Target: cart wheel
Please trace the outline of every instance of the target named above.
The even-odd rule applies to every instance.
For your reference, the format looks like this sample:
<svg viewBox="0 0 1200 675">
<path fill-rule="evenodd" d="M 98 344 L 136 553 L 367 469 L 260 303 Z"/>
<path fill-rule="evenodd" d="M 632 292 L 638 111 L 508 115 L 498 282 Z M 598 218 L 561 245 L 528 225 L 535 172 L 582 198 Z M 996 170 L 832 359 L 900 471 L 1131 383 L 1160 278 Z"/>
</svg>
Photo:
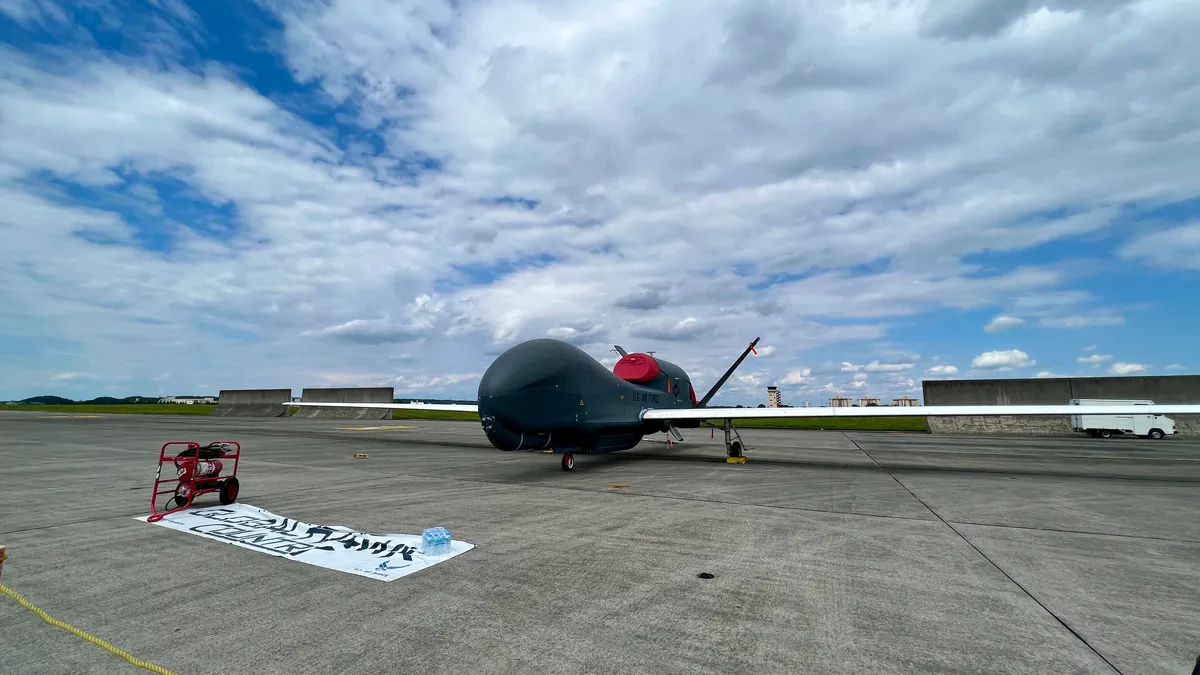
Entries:
<svg viewBox="0 0 1200 675">
<path fill-rule="evenodd" d="M 173 497 L 172 501 L 176 508 L 181 508 L 187 504 L 187 497 L 183 495 L 178 495 L 178 494 Z"/>
<path fill-rule="evenodd" d="M 562 469 L 565 471 L 570 471 L 574 469 L 574 459 L 572 454 L 568 452 L 569 453 L 565 453 L 562 459 Z"/>
<path fill-rule="evenodd" d="M 219 500 L 222 505 L 227 505 L 235 502 L 239 492 L 239 484 L 237 478 L 231 477 L 224 481 L 219 492 Z"/>
</svg>

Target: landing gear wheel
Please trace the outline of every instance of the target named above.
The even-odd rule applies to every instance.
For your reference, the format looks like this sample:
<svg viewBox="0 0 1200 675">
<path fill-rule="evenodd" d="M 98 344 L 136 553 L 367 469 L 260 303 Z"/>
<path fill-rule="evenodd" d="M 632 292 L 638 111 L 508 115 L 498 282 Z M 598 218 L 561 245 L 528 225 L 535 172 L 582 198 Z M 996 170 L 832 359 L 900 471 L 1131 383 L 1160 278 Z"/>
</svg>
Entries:
<svg viewBox="0 0 1200 675">
<path fill-rule="evenodd" d="M 562 469 L 565 471 L 570 471 L 574 469 L 574 459 L 572 453 L 565 453 L 562 459 Z"/>
<path fill-rule="evenodd" d="M 1162 430 L 1158 429 L 1152 429 L 1149 433 L 1149 438 L 1157 440 L 1162 438 L 1166 435 Z"/>
<path fill-rule="evenodd" d="M 229 505 L 236 501 L 239 491 L 239 483 L 236 477 L 230 477 L 224 481 L 219 490 L 219 500 L 222 505 Z"/>
<path fill-rule="evenodd" d="M 738 441 L 733 441 L 730 445 L 728 449 L 728 456 L 731 458 L 737 458 L 742 457 L 742 444 Z"/>
</svg>

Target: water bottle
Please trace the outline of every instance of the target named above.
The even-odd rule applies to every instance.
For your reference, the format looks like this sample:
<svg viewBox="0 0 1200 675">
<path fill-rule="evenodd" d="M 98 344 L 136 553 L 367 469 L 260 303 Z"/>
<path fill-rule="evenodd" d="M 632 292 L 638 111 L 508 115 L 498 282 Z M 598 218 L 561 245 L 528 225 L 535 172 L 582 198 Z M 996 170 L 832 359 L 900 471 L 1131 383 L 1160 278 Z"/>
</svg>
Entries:
<svg viewBox="0 0 1200 675">
<path fill-rule="evenodd" d="M 422 537 L 422 547 L 425 555 L 436 556 L 444 555 L 450 553 L 451 537 L 450 532 L 444 528 L 441 527 L 425 528 Z"/>
</svg>

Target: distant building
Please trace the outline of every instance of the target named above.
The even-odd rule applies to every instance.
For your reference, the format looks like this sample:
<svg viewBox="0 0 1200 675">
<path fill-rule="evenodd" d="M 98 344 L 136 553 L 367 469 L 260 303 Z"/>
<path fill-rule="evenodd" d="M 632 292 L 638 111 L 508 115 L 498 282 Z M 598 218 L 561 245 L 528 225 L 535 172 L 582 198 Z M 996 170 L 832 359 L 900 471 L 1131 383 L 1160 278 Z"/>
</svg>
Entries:
<svg viewBox="0 0 1200 675">
<path fill-rule="evenodd" d="M 840 397 L 829 398 L 829 407 L 851 407 L 851 399 L 847 397 Z"/>
<path fill-rule="evenodd" d="M 897 398 L 892 399 L 891 406 L 918 406 L 920 400 L 906 396 L 902 396 Z"/>
<path fill-rule="evenodd" d="M 876 397 L 866 396 L 859 398 L 856 404 L 859 407 L 876 406 L 880 406 L 880 399 Z"/>
<path fill-rule="evenodd" d="M 169 396 L 159 399 L 159 403 L 170 404 L 214 404 L 218 403 L 218 397 L 212 396 Z"/>
<path fill-rule="evenodd" d="M 776 386 L 768 386 L 767 391 L 768 401 L 767 406 L 774 408 L 782 407 L 781 398 L 781 394 Z"/>
</svg>

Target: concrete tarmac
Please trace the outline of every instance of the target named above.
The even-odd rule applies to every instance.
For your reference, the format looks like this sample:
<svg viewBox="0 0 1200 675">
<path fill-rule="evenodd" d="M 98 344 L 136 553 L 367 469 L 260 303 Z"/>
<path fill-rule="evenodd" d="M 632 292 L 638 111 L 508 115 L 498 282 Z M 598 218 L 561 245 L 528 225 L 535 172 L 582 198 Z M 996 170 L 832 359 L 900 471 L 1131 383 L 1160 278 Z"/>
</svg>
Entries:
<svg viewBox="0 0 1200 675">
<path fill-rule="evenodd" d="M 476 423 L 0 413 L 0 541 L 10 552 L 0 580 L 51 615 L 175 673 L 814 673 L 1104 673 L 1185 675 L 1200 655 L 1200 442 L 1189 440 L 952 437 L 897 433 L 743 430 L 749 463 L 726 465 L 720 433 L 685 429 L 686 442 L 669 449 L 661 437 L 616 455 L 577 458 L 575 472 L 562 472 L 557 455 L 493 450 Z M 133 520 L 147 513 L 159 445 L 168 440 L 242 442 L 241 502 L 311 522 L 342 524 L 363 532 L 416 534 L 437 524 L 478 548 L 415 574 L 387 583 L 283 559 Z M 0 674 L 144 672 L 0 596 Z"/>
</svg>

